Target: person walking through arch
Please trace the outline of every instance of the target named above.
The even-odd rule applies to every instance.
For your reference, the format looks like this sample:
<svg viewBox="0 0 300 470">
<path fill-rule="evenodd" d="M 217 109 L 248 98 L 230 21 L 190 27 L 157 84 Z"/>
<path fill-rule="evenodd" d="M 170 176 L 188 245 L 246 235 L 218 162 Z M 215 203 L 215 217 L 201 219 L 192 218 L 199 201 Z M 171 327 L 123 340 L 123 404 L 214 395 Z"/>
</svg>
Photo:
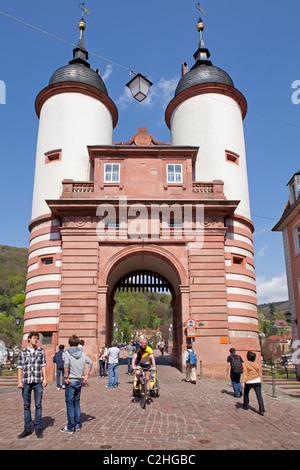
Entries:
<svg viewBox="0 0 300 470">
<path fill-rule="evenodd" d="M 105 387 L 110 389 L 113 388 L 117 388 L 118 384 L 118 372 L 119 360 L 120 350 L 117 346 L 118 344 L 116 340 L 112 341 L 111 346 L 108 350 L 108 385 Z"/>
<path fill-rule="evenodd" d="M 236 349 L 232 348 L 229 350 L 230 354 L 227 358 L 227 364 L 228 362 L 227 370 L 227 374 L 228 374 L 230 370 L 230 376 L 231 382 L 234 392 L 234 397 L 241 397 L 243 394 L 243 388 L 240 379 L 243 372 L 243 360 L 240 356 L 236 354 Z"/>
<path fill-rule="evenodd" d="M 257 399 L 259 407 L 259 414 L 264 416 L 265 410 L 263 399 L 261 392 L 261 382 L 259 366 L 255 361 L 256 357 L 255 353 L 251 351 L 247 351 L 247 356 L 248 362 L 245 363 L 244 366 L 243 378 L 242 379 L 244 383 L 244 393 L 243 408 L 248 411 L 249 403 L 249 393 L 252 388 L 254 389 Z"/>
</svg>

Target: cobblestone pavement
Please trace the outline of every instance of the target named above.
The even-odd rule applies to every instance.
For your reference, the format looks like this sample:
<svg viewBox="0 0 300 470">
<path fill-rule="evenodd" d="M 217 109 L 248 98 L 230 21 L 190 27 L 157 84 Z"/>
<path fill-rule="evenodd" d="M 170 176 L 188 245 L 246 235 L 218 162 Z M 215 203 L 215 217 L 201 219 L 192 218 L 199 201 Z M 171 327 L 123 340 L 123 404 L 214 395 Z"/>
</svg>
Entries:
<svg viewBox="0 0 300 470">
<path fill-rule="evenodd" d="M 160 382 L 160 397 L 152 399 L 144 411 L 140 406 L 139 402 L 132 398 L 132 387 L 133 377 L 126 374 L 127 366 L 122 363 L 119 368 L 119 387 L 115 389 L 106 389 L 107 379 L 92 377 L 89 381 L 89 387 L 82 389 L 81 401 L 82 421 L 82 430 L 72 435 L 61 434 L 60 430 L 66 423 L 66 410 L 63 390 L 57 391 L 55 384 L 49 384 L 44 392 L 42 424 L 44 439 L 37 439 L 35 433 L 21 440 L 16 439 L 23 429 L 23 404 L 20 390 L 1 390 L 0 397 L 1 409 L 0 450 L 103 450 L 111 451 L 141 449 L 150 451 L 175 450 L 191 451 L 204 449 L 211 450 L 300 450 L 300 399 L 292 397 L 285 393 L 277 391 L 277 398 L 272 398 L 271 386 L 263 385 L 263 396 L 266 412 L 263 417 L 257 413 L 257 403 L 254 391 L 250 391 L 250 407 L 247 411 L 242 408 L 242 398 L 234 398 L 230 382 L 226 380 L 204 378 L 195 385 L 185 382 L 183 374 L 175 368 L 170 366 L 170 356 L 162 356 L 157 359 Z"/>
</svg>

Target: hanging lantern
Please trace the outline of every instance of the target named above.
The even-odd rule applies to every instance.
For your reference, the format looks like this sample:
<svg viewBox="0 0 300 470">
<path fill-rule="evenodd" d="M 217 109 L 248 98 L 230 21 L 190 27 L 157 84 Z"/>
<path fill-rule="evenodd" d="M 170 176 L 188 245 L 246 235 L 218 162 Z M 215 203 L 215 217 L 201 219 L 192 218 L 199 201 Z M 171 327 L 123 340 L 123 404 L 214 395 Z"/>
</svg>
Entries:
<svg viewBox="0 0 300 470">
<path fill-rule="evenodd" d="M 152 85 L 152 83 L 146 78 L 140 74 L 139 73 L 134 75 L 136 76 L 125 85 L 130 89 L 132 95 L 136 100 L 140 102 L 144 100 L 147 96 L 149 90 Z"/>
</svg>

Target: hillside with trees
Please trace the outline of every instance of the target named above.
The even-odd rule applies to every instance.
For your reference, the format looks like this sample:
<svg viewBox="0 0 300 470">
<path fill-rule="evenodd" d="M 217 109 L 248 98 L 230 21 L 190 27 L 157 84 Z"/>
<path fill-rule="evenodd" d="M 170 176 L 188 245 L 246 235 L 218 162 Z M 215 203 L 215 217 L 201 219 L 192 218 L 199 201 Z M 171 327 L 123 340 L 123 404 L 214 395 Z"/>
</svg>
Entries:
<svg viewBox="0 0 300 470">
<path fill-rule="evenodd" d="M 164 337 L 167 337 L 170 323 L 172 323 L 171 297 L 169 294 L 156 292 L 129 292 L 117 291 L 115 294 L 114 323 L 118 326 L 118 332 L 123 331 L 123 340 L 127 342 L 131 339 L 130 331 L 141 329 L 155 330 L 160 329 Z"/>
<path fill-rule="evenodd" d="M 4 341 L 8 347 L 21 343 L 22 333 L 22 321 L 24 314 L 25 291 L 26 283 L 28 249 L 24 248 L 19 248 L 0 245 L 0 339 Z M 20 326 L 16 326 L 16 317 L 22 318 Z"/>
</svg>

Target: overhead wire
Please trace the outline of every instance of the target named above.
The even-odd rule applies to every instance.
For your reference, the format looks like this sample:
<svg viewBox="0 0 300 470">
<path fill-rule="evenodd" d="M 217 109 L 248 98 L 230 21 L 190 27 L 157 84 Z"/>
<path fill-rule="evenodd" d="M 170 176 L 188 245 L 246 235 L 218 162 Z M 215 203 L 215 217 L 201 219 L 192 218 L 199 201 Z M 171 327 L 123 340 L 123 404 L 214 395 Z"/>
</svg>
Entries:
<svg viewBox="0 0 300 470">
<path fill-rule="evenodd" d="M 8 14 L 0 10 L 0 14 L 22 24 L 35 30 L 41 33 L 49 36 L 73 47 L 77 47 L 77 45 L 54 34 L 44 30 L 25 21 Z M 88 50 L 87 51 L 89 54 L 94 56 L 130 72 L 130 73 L 134 73 L 132 68 L 129 68 L 123 65 L 111 60 L 104 57 L 92 51 Z M 283 124 L 298 128 L 300 128 L 298 125 L 269 116 L 265 115 L 265 114 L 249 110 L 249 112 L 253 113 L 265 118 L 279 122 Z M 175 88 L 175 85 L 174 85 L 168 81 L 162 79 L 158 79 L 150 78 L 154 81 L 157 81 L 161 83 L 164 83 L 171 87 Z M 271 220 L 278 220 L 278 218 L 272 217 L 268 217 L 252 214 L 252 217 L 254 217 Z M 223 101 L 211 96 L 206 98 L 208 98 L 219 101 Z M 226 104 L 232 104 L 227 101 Z"/>
</svg>

